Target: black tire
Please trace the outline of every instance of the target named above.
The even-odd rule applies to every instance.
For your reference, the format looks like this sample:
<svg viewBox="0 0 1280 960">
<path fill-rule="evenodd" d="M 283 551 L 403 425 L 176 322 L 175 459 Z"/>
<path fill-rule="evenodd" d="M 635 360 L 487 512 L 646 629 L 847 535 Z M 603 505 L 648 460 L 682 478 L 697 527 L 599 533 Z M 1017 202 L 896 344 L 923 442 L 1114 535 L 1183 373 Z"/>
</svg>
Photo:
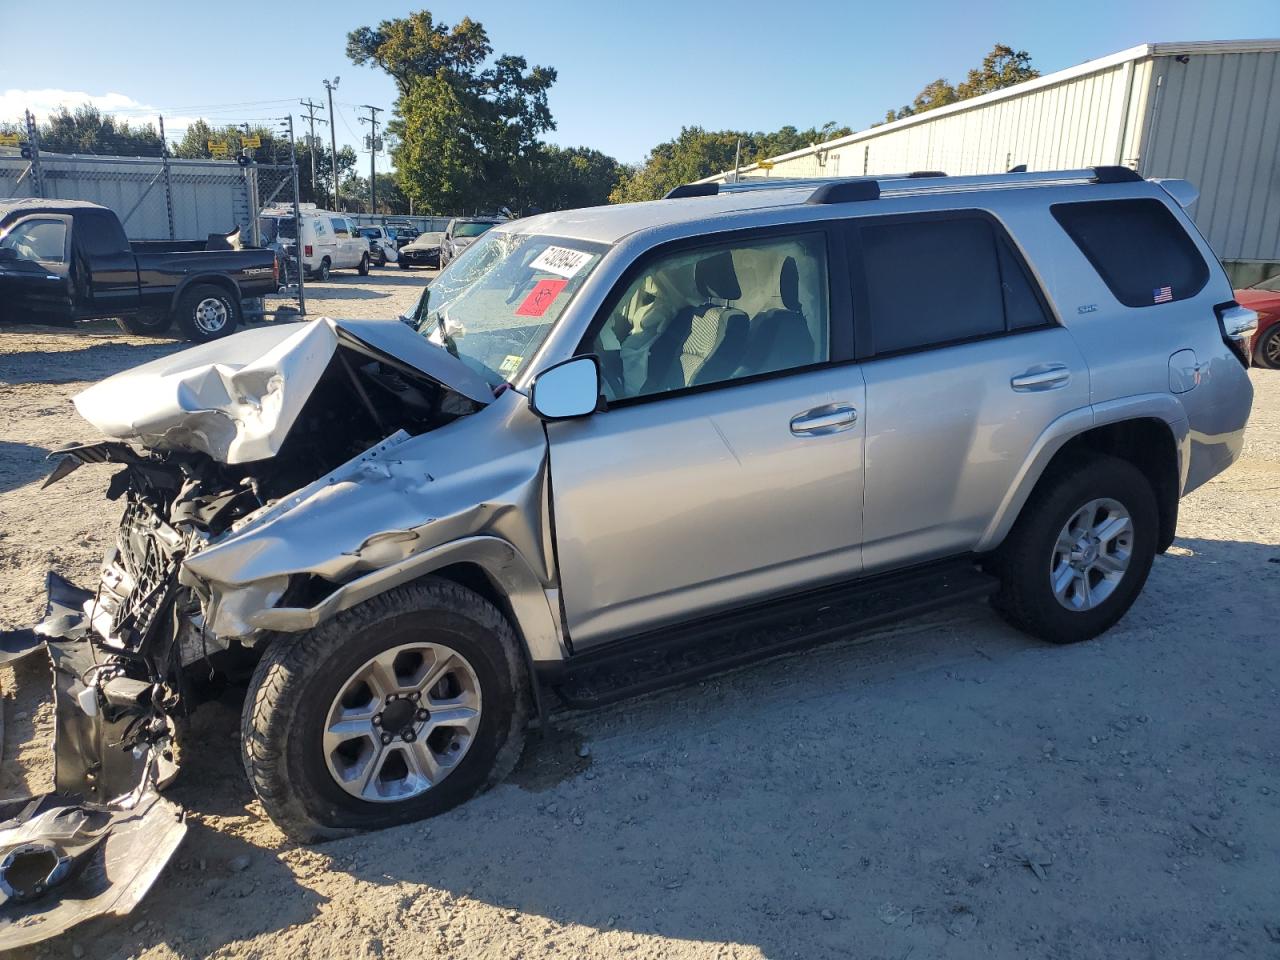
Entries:
<svg viewBox="0 0 1280 960">
<path fill-rule="evenodd" d="M 402 257 L 398 262 L 398 266 L 403 270 L 408 270 L 411 268 L 411 264 L 404 259 Z"/>
<path fill-rule="evenodd" d="M 360 276 L 368 276 L 370 269 L 370 257 L 368 253 L 364 253 L 357 268 L 357 269 Z"/>
<path fill-rule="evenodd" d="M 179 327 L 186 339 L 198 343 L 209 342 L 226 336 L 234 332 L 240 322 L 242 313 L 239 299 L 222 287 L 211 284 L 193 284 L 179 297 L 174 313 Z"/>
<path fill-rule="evenodd" d="M 172 325 L 173 319 L 173 314 L 149 314 L 122 318 L 117 318 L 116 322 L 121 330 L 131 334 L 142 336 L 160 336 L 169 330 Z"/>
<path fill-rule="evenodd" d="M 1269 369 L 1280 369 L 1280 323 L 1272 325 L 1259 339 L 1254 354 L 1254 365 Z"/>
<path fill-rule="evenodd" d="M 313 272 L 313 279 L 322 282 L 326 282 L 330 279 L 332 266 L 330 259 L 326 257 L 322 259 L 320 266 Z"/>
<path fill-rule="evenodd" d="M 269 646 L 254 672 L 242 713 L 242 758 L 249 781 L 270 817 L 288 837 L 300 842 L 313 842 L 426 818 L 446 811 L 504 778 L 519 760 L 530 710 L 529 681 L 516 635 L 503 615 L 482 597 L 450 581 L 428 577 L 368 600 L 306 633 L 278 637 Z M 344 685 L 371 657 L 408 640 L 442 642 L 466 658 L 478 679 L 482 708 L 474 739 L 454 770 L 418 796 L 395 802 L 370 802 L 347 793 L 329 771 L 321 745 L 328 708 Z"/>
<path fill-rule="evenodd" d="M 1146 477 L 1132 463 L 1109 456 L 1091 455 L 1067 462 L 1052 476 L 1043 478 L 1029 499 L 991 566 L 1003 583 L 992 603 L 1010 624 L 1042 640 L 1062 644 L 1088 640 L 1108 630 L 1128 611 L 1147 579 L 1155 553 L 1159 523 L 1155 495 Z M 1089 610 L 1071 610 L 1058 600 L 1051 585 L 1050 570 L 1058 536 L 1075 513 L 1091 501 L 1102 498 L 1114 499 L 1129 512 L 1133 533 L 1128 566 L 1109 596 Z"/>
</svg>

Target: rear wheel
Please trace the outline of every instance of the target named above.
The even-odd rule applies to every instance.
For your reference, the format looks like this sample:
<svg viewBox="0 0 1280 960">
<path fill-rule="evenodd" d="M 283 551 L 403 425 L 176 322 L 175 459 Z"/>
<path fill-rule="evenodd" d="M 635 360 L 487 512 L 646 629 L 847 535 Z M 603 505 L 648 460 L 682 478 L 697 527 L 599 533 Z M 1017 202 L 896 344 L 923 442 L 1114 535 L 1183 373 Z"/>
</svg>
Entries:
<svg viewBox="0 0 1280 960">
<path fill-rule="evenodd" d="M 1280 323 L 1275 323 L 1259 339 L 1254 356 L 1256 364 L 1269 369 L 1280 369 Z"/>
<path fill-rule="evenodd" d="M 226 336 L 235 331 L 240 321 L 240 304 L 237 298 L 221 287 L 210 284 L 196 284 L 183 293 L 179 299 L 175 311 L 175 316 L 182 331 L 187 339 L 197 343 L 206 342 Z"/>
<path fill-rule="evenodd" d="M 1107 456 L 1091 456 L 1068 463 L 1055 477 L 1045 479 L 1033 494 L 995 559 L 994 567 L 1003 583 L 993 602 L 1008 622 L 1033 635 L 1057 644 L 1088 640 L 1110 628 L 1127 612 L 1145 583 L 1154 557 L 1158 530 L 1158 514 L 1154 493 L 1145 476 L 1129 462 Z"/>
<path fill-rule="evenodd" d="M 271 818 L 291 839 L 308 842 L 420 819 L 442 813 L 503 778 L 519 759 L 530 709 L 528 681 L 515 634 L 502 614 L 483 598 L 449 581 L 426 578 L 360 604 L 310 632 L 275 639 L 256 668 L 242 716 L 242 750 L 247 777 Z"/>
<path fill-rule="evenodd" d="M 319 281 L 326 282 L 330 279 L 332 265 L 329 257 L 324 257 L 319 266 L 314 272 L 314 278 Z"/>
<path fill-rule="evenodd" d="M 367 253 L 363 253 L 357 269 L 360 276 L 368 276 L 370 269 L 370 255 Z"/>
</svg>

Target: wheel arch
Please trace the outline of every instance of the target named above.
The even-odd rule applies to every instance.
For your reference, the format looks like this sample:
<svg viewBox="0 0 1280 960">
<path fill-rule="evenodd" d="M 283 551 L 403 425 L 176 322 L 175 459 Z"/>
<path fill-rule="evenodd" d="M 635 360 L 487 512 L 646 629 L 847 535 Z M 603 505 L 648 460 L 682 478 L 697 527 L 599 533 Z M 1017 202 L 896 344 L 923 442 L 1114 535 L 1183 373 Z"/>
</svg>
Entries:
<svg viewBox="0 0 1280 960">
<path fill-rule="evenodd" d="M 979 552 L 991 551 L 1002 543 L 1037 485 L 1068 460 L 1090 452 L 1111 455 L 1132 463 L 1147 477 L 1155 493 L 1160 521 L 1156 549 L 1162 553 L 1171 545 L 1175 535 L 1180 494 L 1186 480 L 1189 462 L 1188 424 L 1180 403 L 1168 393 L 1127 398 L 1070 412 L 1052 423 L 1036 442 L 979 543 Z"/>
<path fill-rule="evenodd" d="M 236 304 L 237 309 L 242 311 L 241 295 L 239 287 L 231 278 L 225 275 L 216 274 L 199 274 L 186 278 L 176 287 L 170 303 L 170 314 L 176 314 L 180 300 L 193 286 L 204 284 L 218 287 L 231 296 Z"/>
</svg>

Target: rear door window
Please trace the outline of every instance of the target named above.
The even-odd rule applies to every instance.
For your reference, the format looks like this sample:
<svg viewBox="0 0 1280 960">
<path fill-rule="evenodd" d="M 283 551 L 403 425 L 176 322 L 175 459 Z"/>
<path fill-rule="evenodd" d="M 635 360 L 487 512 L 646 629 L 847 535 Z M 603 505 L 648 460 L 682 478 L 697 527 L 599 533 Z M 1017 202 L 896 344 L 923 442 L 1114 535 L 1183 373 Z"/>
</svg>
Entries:
<svg viewBox="0 0 1280 960">
<path fill-rule="evenodd" d="M 346 238 L 349 234 L 346 220 L 338 218 L 333 218 L 330 222 L 335 235 L 340 238 Z"/>
<path fill-rule="evenodd" d="M 882 355 L 938 346 L 1047 325 L 1049 317 L 1022 263 L 999 228 L 986 216 L 962 214 L 954 215 L 863 219 L 854 227 L 858 240 L 854 248 L 860 251 L 862 289 L 875 354 Z"/>
<path fill-rule="evenodd" d="M 1209 278 L 1208 266 L 1191 238 L 1166 206 L 1156 199 L 1122 199 L 1056 204 L 1051 207 L 1052 214 L 1102 278 L 1118 301 L 1128 307 L 1143 307 L 1185 299 L 1200 293 Z"/>
</svg>

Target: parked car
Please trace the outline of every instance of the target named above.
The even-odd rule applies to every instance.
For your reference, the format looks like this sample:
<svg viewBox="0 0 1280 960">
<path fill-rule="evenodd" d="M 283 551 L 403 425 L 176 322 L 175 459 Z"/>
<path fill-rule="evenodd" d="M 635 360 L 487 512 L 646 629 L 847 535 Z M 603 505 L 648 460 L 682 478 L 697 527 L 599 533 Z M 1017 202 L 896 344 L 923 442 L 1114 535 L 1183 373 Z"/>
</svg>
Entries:
<svg viewBox="0 0 1280 960">
<path fill-rule="evenodd" d="M 130 242 L 114 210 L 92 203 L 66 200 L 24 199 L 0 202 L 0 320 L 12 322 L 62 322 L 98 318 L 115 318 L 122 329 L 132 333 L 161 334 L 176 320 L 184 336 L 199 343 L 233 333 L 242 318 L 242 299 L 273 293 L 278 287 L 278 265 L 272 250 L 234 248 L 220 235 L 201 242 Z"/>
<path fill-rule="evenodd" d="M 1252 401 L 1246 349 L 1255 314 L 1235 304 L 1220 263 L 1173 196 L 1191 193 L 1117 168 L 976 177 L 689 186 L 662 202 L 539 215 L 491 228 L 426 287 L 410 324 L 322 319 L 261 329 L 147 364 L 91 387 L 74 398 L 78 411 L 107 438 L 69 451 L 52 480 L 86 461 L 123 464 L 112 488 L 126 499 L 119 544 L 90 590 L 51 576 L 49 616 L 32 635 L 55 650 L 60 789 L 104 802 L 138 788 L 150 757 L 172 774 L 176 723 L 197 696 L 185 673 L 233 672 L 257 657 L 241 724 L 244 767 L 264 809 L 290 838 L 306 841 L 437 815 L 505 776 L 520 756 L 526 725 L 552 694 L 574 707 L 610 700 L 951 603 L 987 597 L 1013 626 L 1051 644 L 1087 641 L 1123 617 L 1174 535 L 1180 500 L 1238 458 Z"/>
<path fill-rule="evenodd" d="M 409 220 L 387 219 L 385 223 L 386 227 L 395 234 L 398 246 L 402 247 L 417 237 L 420 232 Z"/>
<path fill-rule="evenodd" d="M 360 235 L 368 240 L 371 259 L 374 264 L 380 266 L 397 262 L 399 258 L 396 237 L 388 228 L 381 226 L 366 226 L 358 227 Z"/>
<path fill-rule="evenodd" d="M 302 223 L 301 235 L 303 268 L 312 279 L 328 281 L 332 270 L 355 268 L 362 277 L 368 274 L 371 258 L 369 243 L 353 222 L 343 215 L 320 210 L 313 204 L 300 204 L 300 215 Z M 259 222 L 264 243 L 279 243 L 286 252 L 283 260 L 295 261 L 293 249 L 299 241 L 299 232 L 294 220 L 292 204 L 264 209 Z"/>
<path fill-rule="evenodd" d="M 1258 313 L 1258 326 L 1251 345 L 1251 355 L 1256 365 L 1272 369 L 1280 369 L 1280 274 L 1248 287 L 1235 290 L 1233 295 L 1240 304 Z"/>
<path fill-rule="evenodd" d="M 440 232 L 424 232 L 400 249 L 399 265 L 403 269 L 408 269 L 412 266 L 418 266 L 439 268 L 441 264 L 441 245 L 444 234 Z"/>
<path fill-rule="evenodd" d="M 440 247 L 440 266 L 446 266 L 474 241 L 494 226 L 507 221 L 502 217 L 470 217 L 466 218 L 453 218 L 447 225 Z"/>
</svg>

